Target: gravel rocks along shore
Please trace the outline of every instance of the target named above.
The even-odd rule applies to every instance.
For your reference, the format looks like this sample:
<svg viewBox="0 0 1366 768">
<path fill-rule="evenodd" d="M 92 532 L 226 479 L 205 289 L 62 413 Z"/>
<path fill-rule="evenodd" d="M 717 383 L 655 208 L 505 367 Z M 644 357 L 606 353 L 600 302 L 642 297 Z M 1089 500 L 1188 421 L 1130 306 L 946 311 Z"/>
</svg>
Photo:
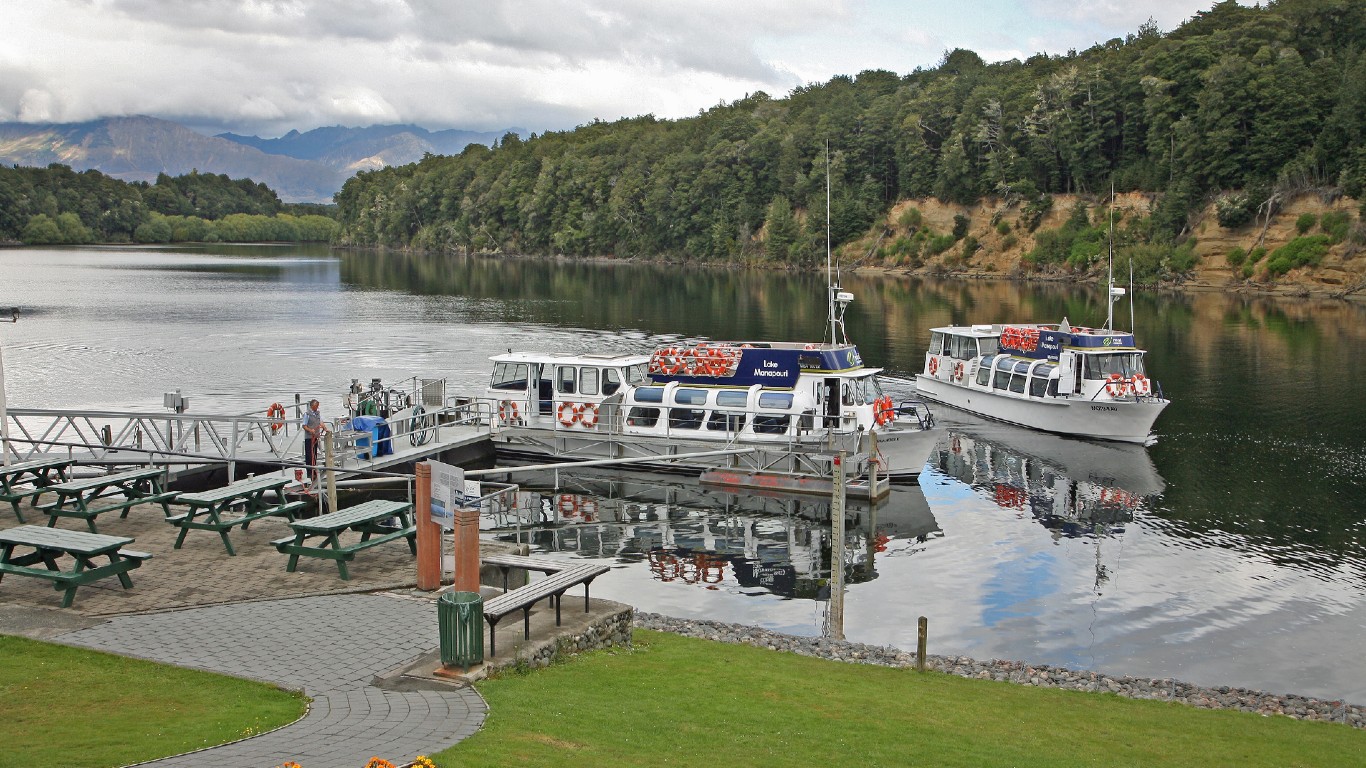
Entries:
<svg viewBox="0 0 1366 768">
<path fill-rule="evenodd" d="M 1283 715 L 1297 719 L 1343 723 L 1356 728 L 1366 728 L 1366 707 L 1333 700 L 1323 700 L 1290 694 L 1280 695 L 1233 687 L 1206 688 L 1167 678 L 1140 678 L 1002 660 L 980 661 L 962 656 L 927 655 L 926 668 L 963 677 L 1090 692 L 1107 692 L 1130 698 L 1177 702 L 1200 708 L 1237 710 L 1265 715 Z M 635 627 L 721 642 L 743 644 L 837 661 L 903 668 L 915 667 L 916 654 L 902 649 L 821 638 L 787 635 L 749 626 L 705 620 L 688 620 L 636 611 L 633 623 Z"/>
</svg>

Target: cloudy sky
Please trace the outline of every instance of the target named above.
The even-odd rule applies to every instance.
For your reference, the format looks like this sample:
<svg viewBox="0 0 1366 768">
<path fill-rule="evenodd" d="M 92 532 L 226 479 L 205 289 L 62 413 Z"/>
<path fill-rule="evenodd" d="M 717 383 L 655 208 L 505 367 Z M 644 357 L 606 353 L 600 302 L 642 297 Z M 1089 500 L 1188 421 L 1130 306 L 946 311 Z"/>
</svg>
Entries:
<svg viewBox="0 0 1366 768">
<path fill-rule="evenodd" d="M 231 130 L 268 136 L 322 126 L 409 122 L 432 128 L 559 130 L 590 121 L 651 113 L 662 118 L 683 117 L 758 90 L 782 97 L 797 86 L 874 68 L 903 73 L 935 66 L 947 49 L 967 48 L 992 61 L 1079 49 L 1133 32 L 1150 17 L 1166 32 L 1215 0 L 627 0 L 4 0 L 0 5 L 0 121 L 67 122 L 141 113 L 178 120 L 206 131 Z"/>
</svg>

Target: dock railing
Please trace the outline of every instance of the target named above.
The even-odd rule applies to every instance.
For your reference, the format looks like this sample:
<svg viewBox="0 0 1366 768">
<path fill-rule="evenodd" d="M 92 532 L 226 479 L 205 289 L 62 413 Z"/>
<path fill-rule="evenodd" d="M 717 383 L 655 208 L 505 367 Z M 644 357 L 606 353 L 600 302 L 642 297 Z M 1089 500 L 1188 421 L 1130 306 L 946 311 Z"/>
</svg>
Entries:
<svg viewBox="0 0 1366 768">
<path fill-rule="evenodd" d="M 155 463 L 173 465 L 226 463 L 231 471 L 239 460 L 296 465 L 303 451 L 302 419 L 248 415 L 220 415 L 125 412 L 113 411 L 9 408 L 5 416 L 9 439 L 0 447 L 15 463 L 55 456 L 93 464 Z M 417 447 L 440 440 L 441 429 L 457 425 L 487 428 L 490 413 L 484 404 L 451 402 L 447 405 L 393 421 L 390 439 L 406 441 Z"/>
</svg>

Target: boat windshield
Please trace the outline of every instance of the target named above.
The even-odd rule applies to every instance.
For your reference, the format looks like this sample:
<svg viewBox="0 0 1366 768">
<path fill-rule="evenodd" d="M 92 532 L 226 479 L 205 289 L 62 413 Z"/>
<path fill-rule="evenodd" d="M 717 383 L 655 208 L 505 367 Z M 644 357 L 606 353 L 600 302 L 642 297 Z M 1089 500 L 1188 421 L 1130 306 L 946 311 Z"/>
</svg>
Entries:
<svg viewBox="0 0 1366 768">
<path fill-rule="evenodd" d="M 528 365 L 524 363 L 515 363 L 499 362 L 495 364 L 491 385 L 493 389 L 523 391 L 527 389 L 528 376 Z"/>
<path fill-rule="evenodd" d="M 1138 352 L 1089 354 L 1083 355 L 1084 363 L 1084 375 L 1086 379 L 1098 380 L 1107 378 L 1110 374 L 1118 374 L 1125 377 L 1146 373 L 1142 362 L 1143 354 Z"/>
<path fill-rule="evenodd" d="M 872 404 L 882 397 L 882 392 L 879 384 L 874 376 L 865 376 L 847 380 L 845 394 L 845 401 L 847 405 L 862 404 Z"/>
</svg>

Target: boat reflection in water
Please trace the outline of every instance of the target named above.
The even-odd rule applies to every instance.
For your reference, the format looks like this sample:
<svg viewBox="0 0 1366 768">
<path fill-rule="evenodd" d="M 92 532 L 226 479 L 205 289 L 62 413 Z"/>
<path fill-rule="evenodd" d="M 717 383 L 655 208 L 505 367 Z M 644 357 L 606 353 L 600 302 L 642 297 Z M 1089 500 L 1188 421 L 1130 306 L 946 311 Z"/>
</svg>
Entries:
<svg viewBox="0 0 1366 768">
<path fill-rule="evenodd" d="M 502 541 L 527 544 L 535 551 L 595 559 L 621 566 L 644 591 L 636 602 L 639 609 L 651 610 L 649 596 L 662 588 L 692 587 L 744 595 L 775 595 L 788 598 L 827 599 L 831 557 L 831 503 L 829 498 L 798 495 L 764 495 L 757 492 L 734 493 L 691 480 L 652 475 L 559 473 L 526 473 L 511 477 L 521 488 L 483 516 L 484 531 Z M 874 504 L 859 499 L 845 501 L 845 577 L 848 584 L 876 579 L 876 557 L 893 539 L 924 540 L 938 535 L 938 527 L 918 486 L 895 487 L 887 498 Z"/>
<path fill-rule="evenodd" d="M 956 410 L 942 409 L 946 434 L 932 459 L 941 471 L 964 482 L 1003 509 L 1027 512 L 1058 536 L 1117 535 L 1123 533 L 1125 524 L 1133 521 L 1135 512 L 1150 510 L 1166 487 L 1143 445 L 1094 441 L 1053 435 L 986 420 Z"/>
</svg>

